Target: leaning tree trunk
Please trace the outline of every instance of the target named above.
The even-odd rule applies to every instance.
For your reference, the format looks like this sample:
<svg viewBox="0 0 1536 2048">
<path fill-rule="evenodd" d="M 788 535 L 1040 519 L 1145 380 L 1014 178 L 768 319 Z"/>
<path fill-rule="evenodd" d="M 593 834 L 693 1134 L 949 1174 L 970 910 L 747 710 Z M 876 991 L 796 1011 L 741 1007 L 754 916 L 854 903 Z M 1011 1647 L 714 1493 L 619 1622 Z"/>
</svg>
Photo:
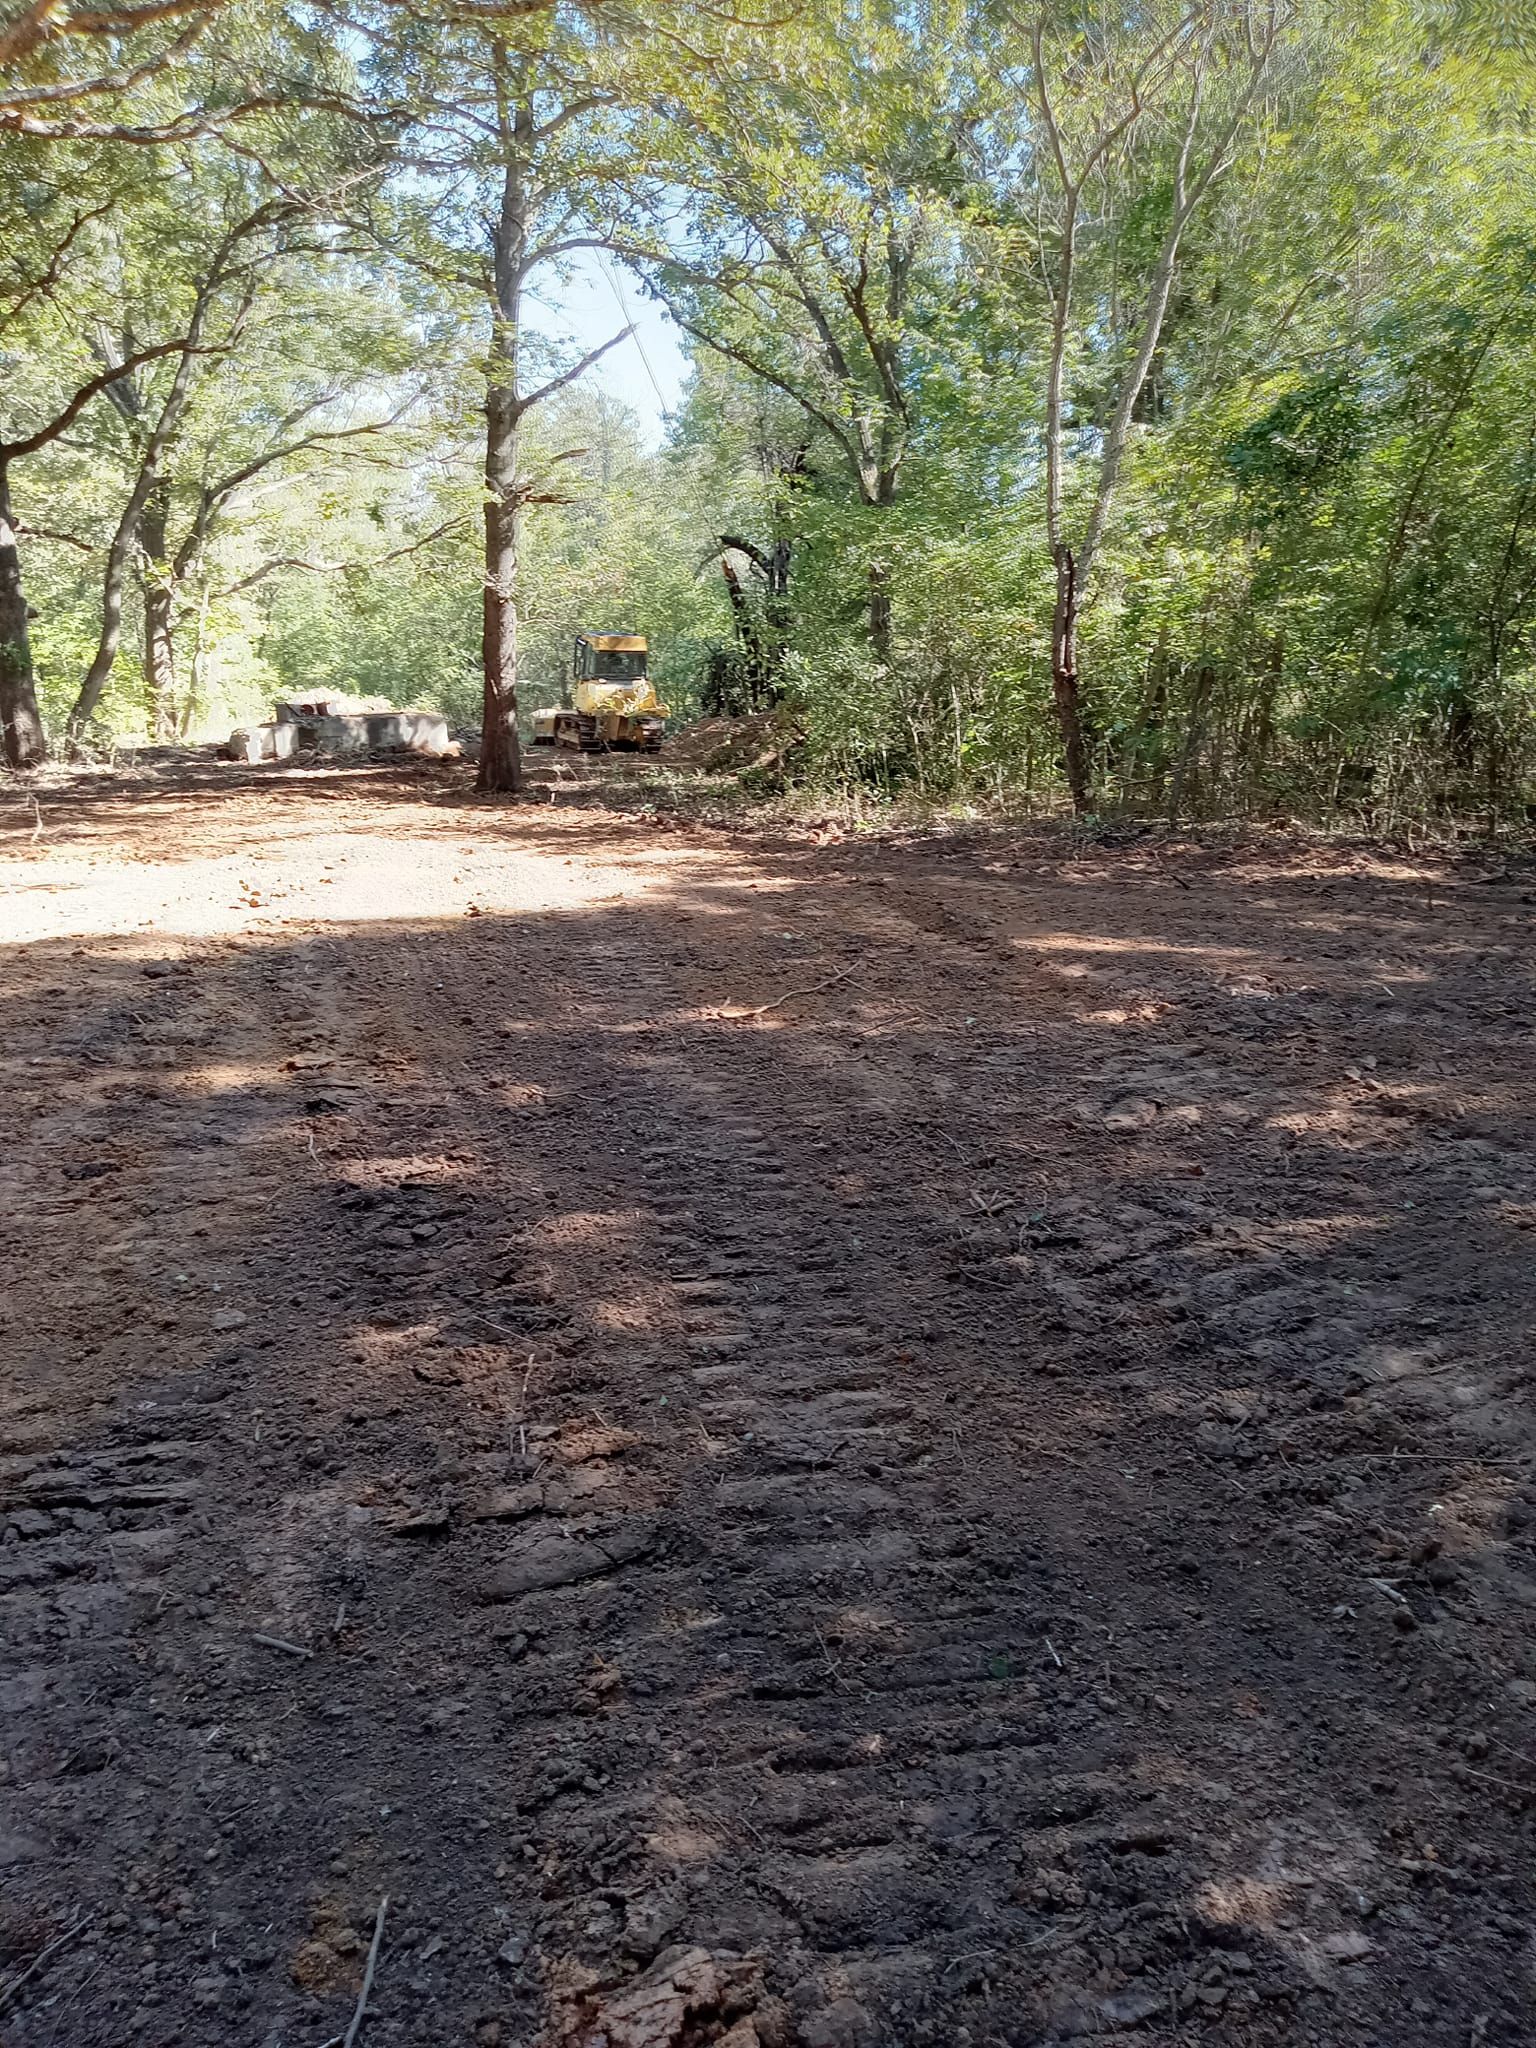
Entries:
<svg viewBox="0 0 1536 2048">
<path fill-rule="evenodd" d="M 109 548 L 103 578 L 101 624 L 97 648 L 68 719 L 70 740 L 78 740 L 93 718 L 113 668 L 121 641 L 124 591 L 129 557 L 137 542 L 141 503 L 136 492 L 119 524 Z"/>
<path fill-rule="evenodd" d="M 1078 641 L 1079 595 L 1076 563 L 1072 550 L 1062 545 L 1055 550 L 1056 592 L 1052 626 L 1052 683 L 1055 708 L 1062 744 L 1066 774 L 1075 813 L 1082 815 L 1092 810 L 1092 790 L 1087 748 L 1082 725 L 1079 694 Z"/>
<path fill-rule="evenodd" d="M 19 546 L 9 494 L 8 465 L 0 459 L 0 734 L 5 762 L 14 769 L 28 768 L 42 762 L 46 755 L 46 741 L 37 702 L 26 602 L 22 585 Z"/>
<path fill-rule="evenodd" d="M 200 355 L 202 332 L 211 302 L 215 270 L 200 287 L 191 323 L 180 346 L 180 358 L 157 420 L 144 447 L 138 473 L 109 549 L 103 588 L 103 617 L 98 647 L 69 718 L 70 737 L 77 738 L 94 715 L 115 661 L 121 637 L 123 588 L 129 557 L 139 543 L 144 513 L 160 489 L 159 464 L 179 428 L 191 393 L 194 363 Z"/>
<path fill-rule="evenodd" d="M 729 537 L 722 535 L 720 561 L 737 642 L 741 653 L 745 686 L 745 708 L 750 713 L 758 713 L 771 698 L 770 665 L 750 602 L 728 552 L 732 543 Z"/>
<path fill-rule="evenodd" d="M 483 714 L 478 786 L 481 790 L 516 793 L 522 786 L 521 746 L 518 730 L 518 636 L 517 585 L 521 506 L 517 470 L 516 401 L 512 390 L 494 386 L 486 396 L 487 435 L 482 655 L 483 677 Z"/>
<path fill-rule="evenodd" d="M 164 485 L 153 491 L 145 506 L 141 526 L 141 587 L 144 621 L 144 665 L 147 717 L 152 738 L 158 742 L 174 741 L 179 731 L 172 619 L 174 595 L 167 552 L 168 503 Z"/>
</svg>

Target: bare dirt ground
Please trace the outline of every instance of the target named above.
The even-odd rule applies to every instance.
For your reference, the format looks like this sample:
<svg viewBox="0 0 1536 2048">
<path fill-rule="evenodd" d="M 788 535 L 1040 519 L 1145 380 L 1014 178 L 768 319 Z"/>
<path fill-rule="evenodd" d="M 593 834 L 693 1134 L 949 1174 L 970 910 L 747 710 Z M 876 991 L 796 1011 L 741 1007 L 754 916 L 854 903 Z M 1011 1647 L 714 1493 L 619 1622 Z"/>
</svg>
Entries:
<svg viewBox="0 0 1536 2048">
<path fill-rule="evenodd" d="M 0 1531 L 0 2028 L 5 2048 L 313 2048 L 348 2039 L 380 1898 L 389 1897 L 362 2048 L 907 2048 L 1098 2042 L 1466 2048 L 1534 2040 L 1531 1816 L 1536 1803 L 1532 882 L 1484 859 L 1448 868 L 1340 849 L 1077 848 L 1045 836 L 883 845 L 735 838 L 582 807 L 477 805 L 464 773 L 167 771 L 4 800 Z"/>
</svg>

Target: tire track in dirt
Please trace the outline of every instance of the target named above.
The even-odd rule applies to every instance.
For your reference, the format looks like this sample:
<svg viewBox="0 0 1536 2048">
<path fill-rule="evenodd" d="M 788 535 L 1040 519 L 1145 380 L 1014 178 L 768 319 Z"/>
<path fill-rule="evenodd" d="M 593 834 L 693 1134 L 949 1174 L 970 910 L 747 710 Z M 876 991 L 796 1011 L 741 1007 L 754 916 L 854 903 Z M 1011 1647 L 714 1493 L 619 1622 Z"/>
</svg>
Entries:
<svg viewBox="0 0 1536 2048">
<path fill-rule="evenodd" d="M 0 1590 L 11 1888 L 0 1933 L 18 1963 L 90 1907 L 75 1970 L 18 2001 L 15 2048 L 197 2042 L 299 2048 L 346 2018 L 378 1894 L 394 1899 L 370 2040 L 832 2048 L 1103 2039 L 1266 2045 L 1520 2040 L 1528 1890 L 1518 1871 L 1517 1723 L 1489 1706 L 1519 1604 L 1520 1542 L 1488 1542 L 1488 1569 L 1420 1549 L 1431 1506 L 1486 1517 L 1527 1414 L 1518 1374 L 1479 1373 L 1422 1319 L 1457 1291 L 1447 1248 L 1477 1184 L 1485 1260 L 1530 1171 L 1519 1131 L 1450 1135 L 1299 1084 L 1294 1041 L 1261 1024 L 1227 957 L 1278 949 L 1233 912 L 1215 970 L 1189 905 L 1134 959 L 1072 978 L 1111 922 L 1080 888 L 1028 903 L 885 858 L 639 845 L 608 820 L 518 817 L 436 914 L 427 874 L 465 822 L 404 805 L 378 813 L 375 915 L 316 924 L 304 897 L 305 810 L 288 807 L 296 912 L 238 944 L 198 940 L 188 978 L 45 950 L 32 982 L 64 991 L 48 1069 L 9 1068 L 35 1147 L 5 1167 L 16 1204 L 52 1203 L 53 1238 L 13 1281 L 9 1330 L 38 1329 L 10 1420 Z M 1360 1009 L 1304 992 L 1274 998 L 1341 1065 Z M 725 1016 L 850 970 L 788 1015 Z M 1172 1004 L 1173 1029 L 1091 1023 Z M 1511 982 L 1478 970 L 1496 1033 Z M 215 1282 L 246 1323 L 211 1332 Z M 68 1196 L 67 1167 L 114 1168 Z"/>
</svg>

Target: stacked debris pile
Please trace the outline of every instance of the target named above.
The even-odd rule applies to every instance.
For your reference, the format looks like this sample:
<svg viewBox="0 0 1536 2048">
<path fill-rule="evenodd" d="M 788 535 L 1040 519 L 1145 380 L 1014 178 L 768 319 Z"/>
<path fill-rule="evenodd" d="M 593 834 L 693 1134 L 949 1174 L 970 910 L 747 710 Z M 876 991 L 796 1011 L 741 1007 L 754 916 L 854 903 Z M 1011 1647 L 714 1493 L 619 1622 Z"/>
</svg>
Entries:
<svg viewBox="0 0 1536 2048">
<path fill-rule="evenodd" d="M 666 763 L 671 768 L 690 769 L 713 774 L 728 774 L 751 768 L 779 765 L 787 748 L 793 744 L 793 734 L 778 715 L 768 712 L 738 718 L 718 717 L 700 718 L 667 734 Z"/>
<path fill-rule="evenodd" d="M 276 703 L 273 721 L 234 731 L 225 750 L 229 758 L 251 764 L 289 760 L 305 754 L 339 758 L 406 753 L 444 759 L 458 753 L 442 713 L 396 709 L 380 698 L 356 699 L 337 693 L 316 693 Z"/>
</svg>

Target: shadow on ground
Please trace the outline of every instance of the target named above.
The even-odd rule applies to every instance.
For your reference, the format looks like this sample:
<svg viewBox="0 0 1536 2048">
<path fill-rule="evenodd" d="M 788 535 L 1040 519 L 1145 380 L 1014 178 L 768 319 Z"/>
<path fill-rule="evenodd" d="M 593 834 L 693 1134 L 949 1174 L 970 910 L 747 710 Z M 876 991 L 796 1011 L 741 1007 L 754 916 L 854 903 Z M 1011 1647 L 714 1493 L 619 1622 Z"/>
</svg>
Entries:
<svg viewBox="0 0 1536 2048">
<path fill-rule="evenodd" d="M 585 812 L 435 821 L 407 786 L 349 803 L 372 910 L 288 929 L 83 928 L 12 951 L 3 1016 L 13 1132 L 0 1193 L 30 1230 L 9 1252 L 1 1595 L 7 2044 L 318 2043 L 346 2027 L 379 1897 L 391 1897 L 368 2040 L 875 2048 L 878 2043 L 1518 2043 L 1528 2010 L 1532 1544 L 1529 989 L 1515 906 L 1376 868 L 1167 867 L 1133 857 L 694 845 Z M 305 871 L 330 800 L 245 787 L 180 793 L 174 819 L 86 807 L 18 871 L 45 884 L 81 832 L 110 829 L 145 862 L 195 867 L 244 842 Z M 493 904 L 498 876 L 525 907 L 391 918 L 437 871 L 443 830 L 476 846 L 463 888 Z"/>
</svg>

